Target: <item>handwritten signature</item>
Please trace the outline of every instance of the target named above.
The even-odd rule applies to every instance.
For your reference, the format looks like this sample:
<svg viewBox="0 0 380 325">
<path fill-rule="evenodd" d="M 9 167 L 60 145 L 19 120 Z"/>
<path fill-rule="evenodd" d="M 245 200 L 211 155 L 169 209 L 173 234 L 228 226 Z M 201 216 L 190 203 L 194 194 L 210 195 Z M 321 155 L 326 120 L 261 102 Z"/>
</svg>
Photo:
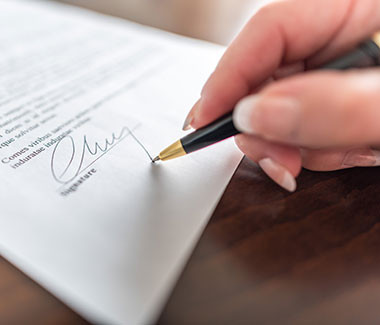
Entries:
<svg viewBox="0 0 380 325">
<path fill-rule="evenodd" d="M 128 127 L 123 127 L 119 133 L 112 133 L 110 137 L 100 142 L 95 142 L 91 145 L 86 134 L 84 135 L 82 144 L 78 148 L 78 144 L 70 134 L 60 140 L 56 145 L 53 151 L 51 159 L 51 170 L 53 178 L 59 183 L 66 184 L 74 180 L 80 174 L 87 169 L 116 145 L 130 135 L 136 142 L 146 153 L 151 161 L 152 157 L 143 144 L 142 144 Z M 85 165 L 85 160 L 86 156 L 93 157 L 97 157 Z M 61 151 L 64 152 L 64 157 L 58 153 Z"/>
</svg>

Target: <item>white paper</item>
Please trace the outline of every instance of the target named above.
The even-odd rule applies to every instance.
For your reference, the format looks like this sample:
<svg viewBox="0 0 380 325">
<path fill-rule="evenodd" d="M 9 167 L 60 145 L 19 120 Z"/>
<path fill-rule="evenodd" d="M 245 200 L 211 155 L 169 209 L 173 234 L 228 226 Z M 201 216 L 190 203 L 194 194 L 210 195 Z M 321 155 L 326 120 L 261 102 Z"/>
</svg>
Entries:
<svg viewBox="0 0 380 325">
<path fill-rule="evenodd" d="M 1 180 L 0 253 L 75 310 L 91 321 L 126 324 L 144 324 L 154 321 L 162 307 L 241 157 L 231 140 L 171 162 L 153 165 L 141 143 L 152 156 L 184 134 L 180 130 L 185 115 L 198 96 L 202 86 L 224 50 L 216 46 L 183 38 L 116 19 L 48 2 L 22 1 L 0 1 L 0 174 Z"/>
</svg>

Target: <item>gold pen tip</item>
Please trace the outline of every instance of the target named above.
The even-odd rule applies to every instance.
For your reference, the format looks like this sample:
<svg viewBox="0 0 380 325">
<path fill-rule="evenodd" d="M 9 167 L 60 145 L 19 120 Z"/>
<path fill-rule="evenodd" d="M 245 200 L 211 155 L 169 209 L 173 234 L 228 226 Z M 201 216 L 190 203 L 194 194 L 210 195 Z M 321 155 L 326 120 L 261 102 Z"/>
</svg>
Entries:
<svg viewBox="0 0 380 325">
<path fill-rule="evenodd" d="M 155 157 L 152 161 L 153 163 L 157 162 L 161 160 L 159 156 Z"/>
</svg>

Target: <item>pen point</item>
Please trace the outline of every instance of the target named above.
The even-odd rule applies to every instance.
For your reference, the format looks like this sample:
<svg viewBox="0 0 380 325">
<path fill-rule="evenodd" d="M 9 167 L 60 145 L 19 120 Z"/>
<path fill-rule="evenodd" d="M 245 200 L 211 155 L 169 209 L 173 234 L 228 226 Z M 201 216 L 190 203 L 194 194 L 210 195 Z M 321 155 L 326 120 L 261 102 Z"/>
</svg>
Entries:
<svg viewBox="0 0 380 325">
<path fill-rule="evenodd" d="M 153 163 L 157 162 L 161 160 L 159 156 L 155 157 L 152 161 L 152 163 Z"/>
</svg>

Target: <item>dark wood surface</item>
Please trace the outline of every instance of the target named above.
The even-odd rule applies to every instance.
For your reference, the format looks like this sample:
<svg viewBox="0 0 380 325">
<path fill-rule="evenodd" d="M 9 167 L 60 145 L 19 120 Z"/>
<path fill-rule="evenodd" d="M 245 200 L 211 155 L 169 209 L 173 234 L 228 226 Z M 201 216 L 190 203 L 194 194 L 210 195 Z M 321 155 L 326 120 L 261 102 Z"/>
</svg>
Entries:
<svg viewBox="0 0 380 325">
<path fill-rule="evenodd" d="M 255 165 L 245 160 L 230 184 L 211 221 L 204 233 L 159 320 L 160 324 L 380 324 L 380 169 L 358 169 L 327 173 L 302 172 L 297 192 L 292 194 L 287 193 L 269 181 Z"/>
</svg>

